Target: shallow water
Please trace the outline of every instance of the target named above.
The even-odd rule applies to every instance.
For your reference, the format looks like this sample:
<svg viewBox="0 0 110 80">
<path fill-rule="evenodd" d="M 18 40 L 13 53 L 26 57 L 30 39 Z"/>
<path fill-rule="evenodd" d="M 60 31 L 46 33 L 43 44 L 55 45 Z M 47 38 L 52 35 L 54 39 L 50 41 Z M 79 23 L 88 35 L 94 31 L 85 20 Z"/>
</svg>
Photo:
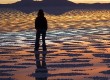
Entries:
<svg viewBox="0 0 110 80">
<path fill-rule="evenodd" d="M 60 15 L 53 15 L 46 13 L 45 12 L 45 17 L 46 17 L 48 21 L 48 25 L 49 29 L 57 29 L 62 28 L 60 29 L 76 28 L 95 28 L 102 27 L 106 28 L 110 27 L 110 10 L 74 10 L 70 11 Z M 34 26 L 35 19 L 37 15 L 36 16 L 37 12 L 38 11 L 33 12 L 29 14 L 24 13 L 16 10 L 4 9 L 0 9 L 0 32 L 8 32 L 25 31 L 29 31 L 27 30 L 33 31 L 35 27 Z"/>
<path fill-rule="evenodd" d="M 0 80 L 42 80 L 40 79 L 47 80 L 96 80 L 110 80 L 110 28 L 105 28 L 101 27 L 99 28 L 80 28 L 76 29 L 72 28 L 68 29 L 61 29 L 49 30 L 47 33 L 46 41 L 47 45 L 47 54 L 46 61 L 47 69 L 39 69 L 42 71 L 37 71 L 35 60 L 34 44 L 35 42 L 35 31 L 28 31 L 12 32 L 0 33 Z M 44 53 L 42 51 L 42 47 L 40 47 L 40 53 Z M 41 59 L 42 61 L 42 56 Z"/>
<path fill-rule="evenodd" d="M 46 67 L 48 68 L 42 69 L 44 68 L 38 69 L 37 70 L 36 63 L 35 54 L 34 50 L 35 38 L 34 21 L 36 16 L 36 12 L 35 12 L 28 14 L 19 11 L 13 10 L 8 10 L 0 9 L 0 80 L 42 80 L 40 79 L 47 80 L 99 80 L 110 80 L 110 10 L 76 10 L 65 13 L 61 15 L 51 15 L 46 13 L 46 17 L 48 21 L 48 24 L 49 28 L 47 32 L 46 42 L 47 46 Z M 40 47 L 40 52 L 38 53 L 46 53 L 42 51 L 42 47 Z M 40 58 L 41 62 L 42 60 L 42 55 Z M 39 43 L 42 44 L 42 42 Z"/>
</svg>

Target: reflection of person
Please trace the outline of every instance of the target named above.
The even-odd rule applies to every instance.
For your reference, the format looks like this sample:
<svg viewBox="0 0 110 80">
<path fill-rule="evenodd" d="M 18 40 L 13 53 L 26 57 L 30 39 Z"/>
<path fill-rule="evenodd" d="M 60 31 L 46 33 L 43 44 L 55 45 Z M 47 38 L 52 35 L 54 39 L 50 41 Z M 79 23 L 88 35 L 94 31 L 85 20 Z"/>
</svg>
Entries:
<svg viewBox="0 0 110 80">
<path fill-rule="evenodd" d="M 35 53 L 36 63 L 37 68 L 47 67 L 46 66 L 46 57 L 47 51 L 44 51 L 42 54 L 42 64 L 41 66 L 40 57 L 40 52 Z"/>
<path fill-rule="evenodd" d="M 42 43 L 43 51 L 44 51 L 48 50 L 46 48 L 45 38 L 46 36 L 47 26 L 48 28 L 47 23 L 47 21 L 45 17 L 44 18 L 44 13 L 42 9 L 41 8 L 38 12 L 38 16 L 35 21 L 35 29 L 37 30 L 36 37 L 35 47 L 35 51 L 38 51 L 39 49 L 39 41 L 41 33 L 42 35 L 42 39 L 43 45 Z"/>
<path fill-rule="evenodd" d="M 42 55 L 43 55 L 42 60 L 42 65 L 39 58 L 39 54 L 37 54 L 35 55 L 36 59 L 36 64 L 37 68 L 35 72 L 36 76 L 35 75 L 36 80 L 48 80 L 47 77 L 48 77 L 48 73 L 45 57 L 46 59 L 46 53 L 48 52 L 43 52 Z"/>
<path fill-rule="evenodd" d="M 45 70 L 47 69 L 42 70 L 38 72 L 36 68 L 35 74 L 39 75 L 35 77 L 35 80 L 48 80 L 48 73 L 46 72 L 49 72 Z"/>
<path fill-rule="evenodd" d="M 36 69 L 35 74 L 38 74 L 35 76 L 35 80 L 48 80 L 48 70 L 46 68 L 42 69 L 40 71 L 40 68 L 38 72 L 38 69 Z"/>
</svg>

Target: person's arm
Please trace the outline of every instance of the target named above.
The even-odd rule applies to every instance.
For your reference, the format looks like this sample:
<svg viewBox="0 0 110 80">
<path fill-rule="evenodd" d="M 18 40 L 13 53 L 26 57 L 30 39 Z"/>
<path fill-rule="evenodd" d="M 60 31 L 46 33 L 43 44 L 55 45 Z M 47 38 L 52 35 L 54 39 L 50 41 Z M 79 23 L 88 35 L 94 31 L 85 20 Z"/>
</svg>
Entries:
<svg viewBox="0 0 110 80">
<path fill-rule="evenodd" d="M 35 20 L 35 28 L 37 31 L 37 17 Z"/>
<path fill-rule="evenodd" d="M 46 17 L 45 19 L 46 31 L 48 29 L 48 25 Z"/>
</svg>

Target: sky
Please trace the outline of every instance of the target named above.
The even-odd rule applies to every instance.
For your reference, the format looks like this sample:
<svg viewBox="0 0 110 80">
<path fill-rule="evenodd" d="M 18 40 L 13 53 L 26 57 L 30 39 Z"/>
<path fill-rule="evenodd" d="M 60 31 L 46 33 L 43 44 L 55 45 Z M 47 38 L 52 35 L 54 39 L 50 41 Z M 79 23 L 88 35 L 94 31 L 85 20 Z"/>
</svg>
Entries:
<svg viewBox="0 0 110 80">
<path fill-rule="evenodd" d="M 76 3 L 110 3 L 110 0 L 68 0 Z M 0 0 L 0 4 L 4 4 L 13 3 L 21 0 Z"/>
</svg>

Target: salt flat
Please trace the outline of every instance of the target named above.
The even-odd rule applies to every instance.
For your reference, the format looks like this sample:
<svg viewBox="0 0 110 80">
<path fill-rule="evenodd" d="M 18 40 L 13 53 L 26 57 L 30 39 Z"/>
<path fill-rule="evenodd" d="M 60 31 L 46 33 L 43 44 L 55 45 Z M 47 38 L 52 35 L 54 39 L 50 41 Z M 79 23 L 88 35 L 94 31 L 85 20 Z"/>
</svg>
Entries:
<svg viewBox="0 0 110 80">
<path fill-rule="evenodd" d="M 2 17 L 0 28 L 1 32 L 0 33 L 0 80 L 42 80 L 40 79 L 47 80 L 109 80 L 110 78 L 110 33 L 109 20 L 109 16 L 105 17 L 105 16 L 102 18 L 103 15 L 97 14 L 100 15 L 99 18 L 91 17 L 95 19 L 94 21 L 90 18 L 84 18 L 84 15 L 77 14 L 77 18 L 76 16 L 67 16 L 70 15 L 66 13 L 59 16 L 51 15 L 47 15 L 49 20 L 49 28 L 47 32 L 46 42 L 47 46 L 46 66 L 47 68 L 40 71 L 37 70 L 35 62 L 36 62 L 35 55 L 34 47 L 35 41 L 35 33 L 34 27 L 30 27 L 30 25 L 34 25 L 33 23 L 27 24 L 31 21 L 26 21 L 23 23 L 19 23 L 20 19 L 17 23 L 17 21 L 13 22 L 9 21 L 10 25 L 14 24 L 14 27 L 13 27 L 6 24 L 3 28 L 3 23 L 6 23 L 3 18 L 6 18 L 6 14 L 5 17 Z M 45 53 L 42 51 L 42 47 L 40 47 L 40 52 L 38 53 Z M 33 19 L 31 15 L 32 22 L 34 21 L 34 17 Z M 20 13 L 24 14 L 24 16 L 29 14 Z M 105 12 L 108 14 L 109 10 Z M 14 13 L 9 14 L 13 16 Z M 62 20 L 66 17 L 65 21 Z M 15 27 L 16 25 L 18 26 L 19 24 L 19 27 Z M 29 27 L 23 27 L 24 25 Z M 81 27 L 76 27 L 79 25 Z M 79 15 L 80 18 L 78 18 L 78 15 Z M 81 16 L 82 15 L 83 18 L 81 18 Z M 86 19 L 84 20 L 80 20 L 82 19 Z M 40 57 L 41 59 L 42 61 L 42 57 Z M 82 13 L 85 14 L 86 12 Z M 22 15 L 20 16 L 23 17 Z M 68 15 L 66 16 L 63 15 Z M 89 26 L 94 26 L 92 27 Z M 9 28 L 12 27 L 11 29 Z"/>
<path fill-rule="evenodd" d="M 49 31 L 48 30 L 46 39 L 47 47 L 47 54 L 46 61 L 48 73 L 42 72 L 44 73 L 35 72 L 37 68 L 36 69 L 35 60 L 35 54 L 34 50 L 35 36 L 35 32 L 27 31 L 19 32 L 15 32 L 1 33 L 0 36 L 1 37 L 0 44 L 0 59 L 1 57 L 0 64 L 0 71 L 1 69 L 0 79 L 4 79 L 8 80 L 9 76 L 10 77 L 13 79 L 19 80 L 23 79 L 28 80 L 34 80 L 39 78 L 43 78 L 47 77 L 48 80 L 89 80 L 87 79 L 92 80 L 96 79 L 103 80 L 108 80 L 110 79 L 109 75 L 110 75 L 109 67 L 110 69 L 110 62 L 109 60 L 110 56 L 109 52 L 110 54 L 110 28 L 96 28 L 98 29 L 93 28 L 85 29 L 80 28 L 78 29 L 71 29 L 55 30 Z M 43 53 L 42 50 L 41 46 L 40 49 L 40 53 Z"/>
</svg>

